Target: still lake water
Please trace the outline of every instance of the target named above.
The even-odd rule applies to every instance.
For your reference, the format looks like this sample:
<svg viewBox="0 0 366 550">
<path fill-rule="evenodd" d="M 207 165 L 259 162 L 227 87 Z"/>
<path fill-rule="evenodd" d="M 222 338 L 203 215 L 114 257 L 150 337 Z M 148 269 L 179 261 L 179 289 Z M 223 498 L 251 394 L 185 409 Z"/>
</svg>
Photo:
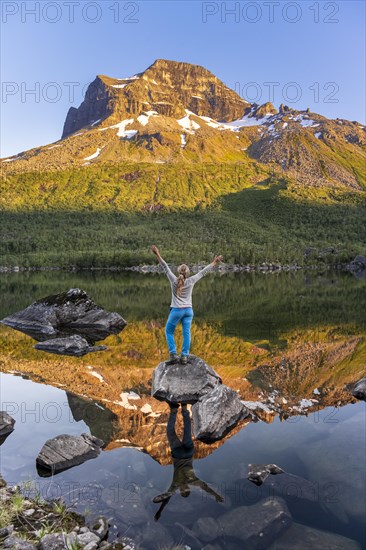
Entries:
<svg viewBox="0 0 366 550">
<path fill-rule="evenodd" d="M 285 417 L 276 414 L 270 421 L 240 425 L 217 445 L 197 444 L 193 465 L 196 476 L 222 496 L 225 501 L 219 502 L 203 491 L 193 487 L 187 499 L 175 494 L 164 509 L 158 522 L 153 521 L 159 505 L 152 502 L 153 497 L 167 490 L 174 476 L 165 431 L 167 412 L 164 404 L 154 402 L 147 393 L 152 370 L 165 356 L 164 324 L 169 304 L 169 287 L 163 276 L 134 274 L 48 272 L 1 274 L 0 281 L 2 299 L 0 318 L 23 308 L 36 299 L 75 287 L 83 288 L 101 306 L 120 313 L 130 323 L 121 335 L 107 338 L 108 351 L 79 358 L 64 358 L 34 351 L 32 339 L 1 325 L 0 380 L 0 408 L 7 410 L 16 420 L 15 430 L 1 446 L 0 473 L 9 484 L 34 481 L 30 492 L 39 490 L 44 498 L 64 497 L 65 501 L 91 517 L 100 513 L 112 519 L 112 533 L 130 536 L 148 550 L 180 543 L 192 547 L 203 547 L 187 533 L 199 518 L 216 518 L 236 507 L 254 505 L 274 493 L 268 485 L 255 486 L 246 479 L 248 463 L 275 464 L 313 484 L 313 496 L 310 500 L 301 482 L 278 486 L 275 494 L 285 499 L 295 523 L 347 537 L 365 548 L 365 403 L 355 401 L 345 387 L 365 375 L 366 281 L 342 274 L 286 273 L 275 275 L 236 274 L 206 277 L 195 289 L 192 352 L 201 356 L 222 375 L 225 383 L 238 390 L 245 401 L 276 397 L 288 407 Z M 62 433 L 78 434 L 90 432 L 106 441 L 108 445 L 97 458 L 50 478 L 40 477 L 34 460 L 46 440 Z M 125 409 L 115 396 L 133 390 L 154 413 L 143 414 L 137 400 L 128 401 L 132 409 Z M 303 399 L 315 399 L 308 415 L 294 414 L 290 407 Z M 293 533 L 291 541 L 279 539 L 277 548 L 301 548 L 301 530 Z M 211 541 L 218 548 L 244 548 L 234 534 L 230 540 Z M 340 538 L 334 548 L 358 548 Z M 91 368 L 103 377 L 103 382 L 88 372 Z M 324 546 L 318 532 L 319 548 Z"/>
</svg>

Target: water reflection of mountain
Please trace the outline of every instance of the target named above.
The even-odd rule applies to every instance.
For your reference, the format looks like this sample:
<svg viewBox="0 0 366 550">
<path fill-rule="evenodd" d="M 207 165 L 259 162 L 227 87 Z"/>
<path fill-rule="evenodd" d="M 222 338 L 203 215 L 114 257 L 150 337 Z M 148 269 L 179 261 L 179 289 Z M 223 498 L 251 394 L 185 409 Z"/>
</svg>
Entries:
<svg viewBox="0 0 366 550">
<path fill-rule="evenodd" d="M 125 331 L 123 342 L 118 335 L 108 338 L 109 352 L 84 358 L 62 357 L 45 354 L 41 356 L 30 346 L 28 337 L 5 327 L 0 330 L 0 369 L 5 372 L 23 372 L 34 381 L 61 387 L 67 391 L 69 405 L 75 421 L 83 420 L 89 427 L 92 434 L 106 442 L 106 451 L 119 447 L 135 447 L 147 453 L 163 465 L 170 462 L 170 453 L 165 434 L 169 410 L 167 405 L 150 397 L 151 371 L 164 356 L 165 343 L 162 325 L 144 321 L 131 326 Z M 244 401 L 265 402 L 275 410 L 270 413 L 260 412 L 260 418 L 269 423 L 279 414 L 282 419 L 302 412 L 302 403 L 310 411 L 332 406 L 340 406 L 355 401 L 347 386 L 363 376 L 366 359 L 366 342 L 363 334 L 354 334 L 350 327 L 331 327 L 315 330 L 294 331 L 281 334 L 286 345 L 281 347 L 258 347 L 239 338 L 223 336 L 209 325 L 196 326 L 193 331 L 195 345 L 203 351 L 203 355 L 223 379 L 224 383 L 237 390 Z M 196 458 L 203 458 L 213 452 L 248 423 L 248 419 L 240 424 L 223 440 L 210 445 L 196 442 Z"/>
<path fill-rule="evenodd" d="M 301 413 L 301 402 L 313 400 L 309 410 L 350 403 L 354 400 L 346 386 L 363 377 L 366 360 L 365 323 L 366 280 L 359 281 L 350 275 L 325 274 L 321 276 L 307 272 L 270 275 L 243 274 L 218 276 L 204 279 L 195 294 L 195 321 L 192 331 L 192 352 L 202 357 L 220 374 L 224 383 L 237 390 L 244 401 L 262 401 L 272 404 L 276 412 L 269 414 L 261 413 L 263 419 L 269 423 L 279 413 L 281 418 Z M 130 323 L 122 335 L 111 335 L 105 342 L 109 349 L 105 352 L 80 358 L 55 356 L 33 350 L 31 338 L 6 327 L 0 327 L 0 370 L 7 372 L 20 371 L 35 381 L 61 387 L 67 391 L 71 411 L 76 420 L 83 419 L 94 435 L 107 442 L 106 450 L 124 446 L 138 447 L 162 463 L 169 463 L 170 455 L 165 436 L 168 406 L 149 397 L 152 369 L 167 356 L 164 327 L 170 295 L 166 280 L 158 275 L 98 273 L 30 272 L 18 274 L 2 274 L 0 281 L 2 300 L 0 318 L 25 307 L 35 299 L 77 286 L 86 290 L 95 301 L 107 309 L 119 311 Z M 196 458 L 205 457 L 221 445 L 222 441 L 209 446 L 202 443 L 197 443 Z M 241 423 L 228 437 L 242 428 Z"/>
<path fill-rule="evenodd" d="M 81 397 L 73 393 L 66 391 L 67 401 L 74 420 L 77 422 L 82 421 L 88 426 L 92 435 L 102 440 L 107 444 L 111 442 L 115 437 L 117 431 L 118 433 L 118 416 L 103 405 Z"/>
</svg>

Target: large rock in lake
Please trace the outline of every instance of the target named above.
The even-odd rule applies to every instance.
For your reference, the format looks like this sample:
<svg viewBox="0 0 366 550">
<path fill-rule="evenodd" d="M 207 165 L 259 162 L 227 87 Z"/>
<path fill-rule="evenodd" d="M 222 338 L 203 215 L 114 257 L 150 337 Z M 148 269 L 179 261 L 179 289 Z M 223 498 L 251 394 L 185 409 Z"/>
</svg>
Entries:
<svg viewBox="0 0 366 550">
<path fill-rule="evenodd" d="M 226 385 L 220 384 L 204 395 L 194 404 L 192 408 L 194 431 L 194 436 L 198 439 L 207 442 L 215 441 L 220 439 L 226 434 L 237 424 L 239 420 L 247 416 L 247 411 L 243 405 L 237 393 Z"/>
<path fill-rule="evenodd" d="M 292 520 L 290 513 L 284 500 L 280 498 L 272 497 L 268 497 L 251 506 L 241 506 L 233 509 L 218 518 L 218 523 L 224 536 L 233 539 L 239 539 L 242 544 L 241 548 L 246 548 L 252 550 L 267 549 L 273 541 L 290 527 Z"/>
<path fill-rule="evenodd" d="M 101 448 L 104 444 L 103 441 L 91 435 L 83 433 L 79 436 L 69 435 L 60 435 L 47 441 L 42 448 L 36 460 L 38 473 L 44 477 L 51 475 L 80 464 L 90 459 L 95 458 L 99 455 Z"/>
<path fill-rule="evenodd" d="M 221 378 L 207 363 L 197 356 L 189 355 L 187 365 L 178 364 L 169 365 L 164 362 L 160 363 L 153 372 L 151 395 L 160 401 L 168 401 L 174 403 L 195 403 L 204 395 L 208 393 L 219 384 L 221 384 Z"/>
<path fill-rule="evenodd" d="M 14 429 L 15 420 L 6 412 L 4 411 L 0 411 L 0 445 L 4 442 L 7 437 Z"/>
<path fill-rule="evenodd" d="M 104 339 L 111 334 L 117 334 L 124 329 L 127 323 L 118 313 L 106 311 L 94 303 L 83 290 L 76 288 L 63 293 L 46 297 L 33 303 L 23 310 L 2 319 L 2 323 L 26 334 L 38 341 L 43 341 L 55 338 L 62 338 L 77 334 L 83 336 L 91 344 Z"/>
<path fill-rule="evenodd" d="M 365 377 L 356 383 L 352 391 L 352 395 L 357 398 L 357 399 L 366 401 L 366 377 Z"/>
<path fill-rule="evenodd" d="M 62 355 L 67 355 L 79 357 L 83 356 L 91 352 L 102 351 L 106 349 L 106 346 L 91 346 L 86 339 L 79 335 L 74 335 L 64 338 L 56 338 L 44 341 L 39 343 L 34 346 L 35 349 L 51 353 Z"/>
</svg>

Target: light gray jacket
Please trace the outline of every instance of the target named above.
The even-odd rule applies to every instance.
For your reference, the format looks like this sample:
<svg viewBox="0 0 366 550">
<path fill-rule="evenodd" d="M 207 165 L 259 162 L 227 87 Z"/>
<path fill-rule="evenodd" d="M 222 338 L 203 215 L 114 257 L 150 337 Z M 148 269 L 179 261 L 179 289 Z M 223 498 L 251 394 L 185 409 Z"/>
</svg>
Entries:
<svg viewBox="0 0 366 550">
<path fill-rule="evenodd" d="M 179 296 L 176 294 L 177 284 L 177 278 L 174 274 L 170 269 L 167 263 L 163 259 L 159 261 L 170 282 L 172 291 L 171 307 L 180 308 L 185 308 L 192 307 L 192 293 L 194 284 L 197 282 L 207 274 L 213 270 L 212 264 L 208 265 L 196 274 L 190 277 L 185 280 L 184 285 Z"/>
</svg>

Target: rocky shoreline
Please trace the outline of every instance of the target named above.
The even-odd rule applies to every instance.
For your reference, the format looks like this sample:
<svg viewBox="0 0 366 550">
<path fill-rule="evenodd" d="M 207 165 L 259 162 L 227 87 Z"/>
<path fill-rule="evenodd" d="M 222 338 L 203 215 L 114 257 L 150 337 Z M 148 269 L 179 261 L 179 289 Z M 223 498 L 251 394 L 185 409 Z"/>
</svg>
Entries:
<svg viewBox="0 0 366 550">
<path fill-rule="evenodd" d="M 71 510 L 60 500 L 45 501 L 37 494 L 32 498 L 26 496 L 27 488 L 16 485 L 10 486 L 0 477 L 1 522 L 0 527 L 0 547 L 5 549 L 30 550 L 60 550 L 64 549 L 107 550 L 133 550 L 137 548 L 133 540 L 128 537 L 118 538 L 112 542 L 108 541 L 110 525 L 107 518 L 99 516 L 87 526 L 84 516 Z"/>
<path fill-rule="evenodd" d="M 276 273 L 284 271 L 288 272 L 292 272 L 300 270 L 335 270 L 352 271 L 349 267 L 350 264 L 341 263 L 335 264 L 320 264 L 308 265 L 288 264 L 263 263 L 261 264 L 248 264 L 244 265 L 236 264 L 226 264 L 215 267 L 215 271 L 223 273 L 234 272 L 248 272 L 271 273 Z M 127 272 L 129 271 L 141 273 L 163 273 L 158 265 L 142 264 L 144 265 L 130 266 L 86 267 L 67 266 L 69 267 L 55 266 L 0 266 L 0 273 L 15 272 L 54 271 L 67 271 L 65 272 L 86 271 Z M 190 266 L 192 273 L 196 273 L 207 264 L 196 264 Z M 174 269 L 178 266 L 172 265 L 171 267 Z"/>
</svg>

